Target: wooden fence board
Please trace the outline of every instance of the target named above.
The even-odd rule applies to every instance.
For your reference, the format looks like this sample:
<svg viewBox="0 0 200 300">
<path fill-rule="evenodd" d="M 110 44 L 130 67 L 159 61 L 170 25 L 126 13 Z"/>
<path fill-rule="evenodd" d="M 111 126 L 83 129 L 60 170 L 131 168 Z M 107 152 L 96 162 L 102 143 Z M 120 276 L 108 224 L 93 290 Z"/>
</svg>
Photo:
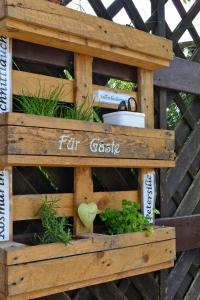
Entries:
<svg viewBox="0 0 200 300">
<path fill-rule="evenodd" d="M 198 254 L 198 250 L 190 250 L 192 251 L 183 252 L 176 263 L 175 267 L 173 269 L 170 273 L 168 280 L 168 287 L 169 285 L 168 294 L 168 299 L 174 299 L 175 296 L 185 277 L 190 268 L 192 263 L 194 259 Z"/>
<path fill-rule="evenodd" d="M 179 58 L 175 58 L 172 63 L 170 67 L 164 70 L 155 71 L 154 76 L 154 84 L 157 86 L 165 88 L 179 91 L 183 91 L 194 94 L 199 94 L 199 82 L 198 78 L 200 77 L 200 67 L 199 63 L 189 61 Z M 190 76 L 187 75 L 190 74 Z"/>
<path fill-rule="evenodd" d="M 159 290 L 158 285 L 152 275 L 153 274 L 143 274 L 145 275 L 141 275 L 134 277 L 132 277 L 131 280 L 132 282 L 135 286 L 140 292 L 144 299 L 151 300 L 155 300 L 159 299 Z"/>
<path fill-rule="evenodd" d="M 188 189 L 186 193 L 176 211 L 174 215 L 176 216 L 187 215 L 192 214 L 198 204 L 200 197 L 200 188 L 199 190 L 200 182 L 200 170 L 197 175 L 195 177 L 192 183 Z"/>
<path fill-rule="evenodd" d="M 176 229 L 176 243 L 177 251 L 185 251 L 197 248 L 200 248 L 200 215 L 195 215 L 191 216 L 175 217 L 156 219 L 156 225 L 161 226 L 161 225 L 168 226 L 174 226 Z"/>
<path fill-rule="evenodd" d="M 199 270 L 192 283 L 184 299 L 185 300 L 198 299 L 200 294 L 200 270 Z"/>
<path fill-rule="evenodd" d="M 199 142 L 200 138 L 200 126 L 199 121 L 196 125 L 194 130 L 191 134 L 187 141 L 183 146 L 180 152 L 176 161 L 176 167 L 175 169 L 171 169 L 168 173 L 167 183 L 168 187 L 168 192 L 169 198 L 172 196 L 176 189 L 178 184 L 181 183 L 181 182 L 189 168 L 192 162 L 200 150 L 200 146 Z"/>
</svg>

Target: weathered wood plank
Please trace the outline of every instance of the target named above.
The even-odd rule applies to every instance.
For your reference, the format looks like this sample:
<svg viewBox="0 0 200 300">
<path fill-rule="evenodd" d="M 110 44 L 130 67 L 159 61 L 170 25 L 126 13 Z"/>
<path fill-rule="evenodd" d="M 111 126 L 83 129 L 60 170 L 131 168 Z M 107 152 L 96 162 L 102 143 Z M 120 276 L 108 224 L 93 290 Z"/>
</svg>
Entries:
<svg viewBox="0 0 200 300">
<path fill-rule="evenodd" d="M 144 232 L 140 232 L 129 234 L 123 234 L 115 236 L 102 235 L 94 234 L 83 235 L 81 239 L 72 241 L 69 245 L 65 246 L 64 244 L 58 243 L 48 244 L 44 245 L 30 246 L 26 246 L 22 244 L 14 243 L 11 245 L 8 243 L 1 247 L 0 247 L 2 255 L 0 255 L 0 263 L 5 263 L 9 265 L 17 265 L 23 263 L 45 260 L 56 258 L 65 257 L 98 251 L 103 251 L 111 249 L 115 249 L 144 244 L 148 244 L 155 243 L 168 240 L 173 242 L 175 248 L 175 232 L 174 228 L 167 227 L 163 228 L 155 228 L 153 233 L 148 237 Z M 4 255 L 6 252 L 6 258 Z"/>
<path fill-rule="evenodd" d="M 147 34 L 143 32 L 115 24 L 106 20 L 100 19 L 87 15 L 76 12 L 66 8 L 64 9 L 58 5 L 40 0 L 33 4 L 28 3 L 24 0 L 19 6 L 16 0 L 6 0 L 7 7 L 6 16 L 8 17 L 4 23 L 9 28 L 6 33 L 4 28 L 1 32 L 15 38 L 29 41 L 65 49 L 84 54 L 114 60 L 125 63 L 128 55 L 127 64 L 131 64 L 151 68 L 163 66 L 167 66 L 172 57 L 171 48 L 171 42 L 161 38 Z M 26 22 L 27 18 L 34 26 L 38 26 L 37 35 L 33 29 L 31 23 L 27 26 Z M 80 35 L 80 28 L 85 28 L 87 25 L 87 30 L 82 30 Z M 10 28 L 19 29 L 15 31 L 9 29 Z"/>
<path fill-rule="evenodd" d="M 174 140 L 175 136 L 174 131 L 167 130 L 140 128 L 135 128 L 124 126 L 118 126 L 106 124 L 85 121 L 73 120 L 68 120 L 60 118 L 53 118 L 49 117 L 32 115 L 17 113 L 7 113 L 0 115 L 0 125 L 10 125 L 32 127 L 37 127 L 58 129 L 60 128 L 70 130 L 84 131 L 88 131 L 96 133 L 101 133 L 121 135 L 122 134 L 126 136 L 130 136 L 135 135 L 139 137 L 153 137 L 159 139 Z"/>
<path fill-rule="evenodd" d="M 62 194 L 44 194 L 22 195 L 13 195 L 13 221 L 26 220 L 31 219 L 35 219 L 39 218 L 37 213 L 43 201 L 46 199 L 51 202 L 54 199 L 58 199 L 58 208 L 56 209 L 58 216 L 73 216 L 73 194 L 69 193 L 64 193 Z M 116 192 L 97 192 L 92 194 L 92 200 L 97 204 L 99 211 L 103 211 L 106 207 L 110 207 L 116 209 L 121 209 L 121 203 L 122 199 L 131 199 L 136 202 L 139 202 L 138 195 L 138 191 L 118 191 Z"/>
<path fill-rule="evenodd" d="M 175 191 L 178 184 L 180 184 L 193 161 L 198 153 L 200 149 L 199 139 L 200 137 L 200 122 L 197 122 L 195 127 L 194 129 L 183 146 L 180 152 L 176 161 L 176 168 L 172 169 L 168 172 L 167 182 L 168 188 L 168 193 L 169 197 L 171 197 Z"/>
<path fill-rule="evenodd" d="M 6 266 L 2 264 L 0 264 L 0 291 L 1 293 L 5 293 L 6 291 L 6 279 L 7 281 L 6 274 Z"/>
<path fill-rule="evenodd" d="M 185 251 L 197 248 L 200 248 L 200 215 L 195 215 L 191 216 L 177 217 L 156 219 L 156 225 L 160 226 L 162 225 L 175 227 L 176 231 L 176 241 L 177 251 Z"/>
<path fill-rule="evenodd" d="M 175 57 L 173 61 L 169 67 L 162 70 L 154 71 L 154 85 L 165 88 L 179 91 L 183 91 L 194 94 L 199 94 L 199 83 L 198 79 L 200 75 L 200 68 L 199 63 L 190 61 L 183 59 Z M 31 61 L 33 60 L 37 62 L 42 63 L 49 65 L 54 65 L 61 68 L 65 68 L 68 63 L 68 53 L 62 50 L 24 42 L 22 41 L 14 41 L 13 52 L 13 57 L 20 58 L 26 60 Z M 115 77 L 131 81 L 136 80 L 136 76 L 134 68 L 130 66 L 126 65 L 119 64 L 111 61 L 107 61 L 94 58 L 93 72 L 99 74 L 110 77 Z M 26 47 L 26 52 L 24 52 L 24 47 Z M 188 73 L 190 75 L 188 78 Z"/>
<path fill-rule="evenodd" d="M 183 252 L 177 261 L 175 266 L 170 273 L 169 277 L 168 278 L 168 286 L 170 287 L 168 290 L 168 295 L 169 299 L 173 299 L 181 285 L 185 277 L 191 266 L 191 265 L 195 258 L 198 254 L 198 250 L 195 250 L 191 251 Z"/>
<path fill-rule="evenodd" d="M 97 134 L 90 131 L 76 131 L 57 129 L 56 131 L 53 129 L 12 126 L 8 127 L 1 127 L 0 130 L 7 130 L 7 138 L 0 151 L 1 155 L 30 155 L 63 156 L 70 157 L 74 156 L 85 157 L 103 157 L 128 158 L 147 159 L 174 160 L 174 141 L 163 138 L 164 139 L 157 139 L 150 137 L 140 137 L 132 135 L 131 137 L 122 135 L 115 135 L 100 133 Z"/>
<path fill-rule="evenodd" d="M 9 155 L 5 156 L 1 155 L 0 158 L 0 169 L 2 169 L 6 166 L 36 166 L 41 165 L 39 166 L 70 167 L 84 166 L 93 167 L 112 167 L 114 166 L 120 168 L 132 168 L 130 167 L 139 168 L 167 168 L 175 166 L 175 162 L 167 160 L 160 160 L 130 159 L 122 159 L 118 158 L 116 161 L 116 158 L 98 158 L 76 157 L 42 156 L 37 156 L 13 155 Z"/>
<path fill-rule="evenodd" d="M 200 270 L 199 270 L 194 279 L 184 299 L 184 300 L 197 299 L 199 298 L 200 292 Z"/>
<path fill-rule="evenodd" d="M 9 295 L 13 295 L 21 293 L 36 291 L 42 289 L 54 287 L 66 284 L 70 284 L 82 281 L 86 281 L 94 278 L 107 276 L 140 268 L 151 266 L 169 261 L 174 258 L 174 243 L 171 241 L 165 241 L 156 243 L 119 249 L 95 253 L 87 254 L 66 258 L 44 261 L 33 263 L 28 263 L 24 265 L 10 266 L 8 268 L 8 291 Z M 118 263 L 122 260 L 123 264 Z M 46 274 L 49 274 L 47 278 Z"/>
<path fill-rule="evenodd" d="M 46 91 L 46 95 L 48 95 L 48 92 L 53 90 L 57 88 L 61 88 L 61 92 L 58 99 L 59 102 L 74 103 L 75 85 L 74 80 L 69 80 L 52 77 L 33 73 L 19 71 L 13 70 L 13 94 L 18 96 L 19 95 L 25 95 L 29 96 L 38 95 L 39 91 Z M 93 99 L 91 98 L 93 105 L 96 105 L 98 107 L 112 108 L 117 109 L 119 105 L 112 103 L 110 103 L 95 101 L 95 91 L 101 90 L 110 92 L 118 94 L 127 94 L 127 99 L 130 97 L 137 99 L 137 92 L 131 92 L 124 90 L 114 89 L 98 85 L 93 85 Z M 27 81 L 29 83 L 27 86 Z M 43 98 L 45 99 L 45 94 Z"/>
<path fill-rule="evenodd" d="M 140 292 L 144 299 L 153 300 L 159 299 L 159 287 L 158 283 L 156 283 L 155 279 L 154 279 L 152 274 L 144 274 L 146 275 L 142 275 L 135 277 L 133 277 L 132 276 L 131 281 L 136 287 Z"/>
<path fill-rule="evenodd" d="M 154 76 L 154 84 L 157 86 L 162 87 L 168 89 L 174 89 L 172 90 L 182 91 L 194 94 L 200 94 L 199 87 L 199 82 L 198 78 L 200 77 L 200 67 L 199 63 L 194 62 L 179 58 L 175 58 L 172 63 L 170 67 L 163 70 L 155 71 Z M 187 75 L 190 74 L 190 76 Z"/>
<path fill-rule="evenodd" d="M 77 283 L 67 284 L 50 288 L 28 293 L 11 296 L 10 295 L 7 299 L 3 298 L 1 299 L 3 300 L 27 300 L 58 293 L 68 291 L 93 285 L 103 283 L 128 277 L 149 272 L 153 272 L 158 270 L 163 269 L 169 268 L 173 266 L 173 261 L 169 261 L 167 262 L 150 266 L 129 271 L 119 273 L 102 277 L 89 280 L 85 281 L 81 281 Z M 1 297 L 4 294 L 0 294 Z"/>
<path fill-rule="evenodd" d="M 128 299 L 121 291 L 116 284 L 117 283 L 111 282 L 109 283 L 105 283 L 101 285 L 97 285 L 89 287 L 89 289 L 91 293 L 95 298 L 99 300 L 100 299 L 109 300 L 112 298 L 116 300 L 128 300 Z"/>
<path fill-rule="evenodd" d="M 145 113 L 145 127 L 148 128 L 154 128 L 154 105 L 153 86 L 153 73 L 150 71 L 139 69 L 138 72 L 138 110 L 141 112 Z"/>
<path fill-rule="evenodd" d="M 73 231 L 75 236 L 81 233 L 93 232 L 93 224 L 90 228 L 86 228 L 81 221 L 78 215 L 78 208 L 81 203 L 86 202 L 92 202 L 93 191 L 92 168 L 79 167 L 74 169 L 74 204 L 73 206 L 74 212 Z M 92 76 L 92 69 L 93 57 L 82 55 L 75 53 L 74 56 L 75 90 L 76 91 L 75 96 L 75 103 L 76 107 L 80 107 L 84 102 L 88 108 L 92 107 L 93 105 Z M 76 143 L 79 143 L 77 139 Z"/>
<path fill-rule="evenodd" d="M 200 196 L 199 186 L 200 182 L 200 170 L 196 175 L 192 183 L 188 189 L 181 202 L 176 211 L 174 215 L 177 216 L 188 215 L 193 213 L 195 209 L 199 202 Z"/>
</svg>

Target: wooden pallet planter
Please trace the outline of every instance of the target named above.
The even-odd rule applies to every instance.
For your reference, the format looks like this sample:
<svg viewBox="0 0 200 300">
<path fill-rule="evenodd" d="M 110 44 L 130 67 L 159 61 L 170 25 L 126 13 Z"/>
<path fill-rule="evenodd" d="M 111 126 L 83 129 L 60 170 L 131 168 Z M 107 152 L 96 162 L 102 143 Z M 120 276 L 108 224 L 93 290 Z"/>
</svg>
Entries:
<svg viewBox="0 0 200 300">
<path fill-rule="evenodd" d="M 174 133 L 171 131 L 166 131 L 155 129 L 143 129 L 133 128 L 88 122 L 38 116 L 32 116 L 16 113 L 9 113 L 0 115 L 0 135 L 2 141 L 0 151 L 1 156 L 0 161 L 2 165 L 40 165 L 91 166 L 98 166 L 133 167 L 144 166 L 151 167 L 155 166 L 160 167 L 171 167 L 175 165 L 174 160 Z"/>
<path fill-rule="evenodd" d="M 171 267 L 175 257 L 175 228 L 156 228 L 148 238 L 143 232 L 112 236 L 93 233 L 93 228 L 87 229 L 81 223 L 77 215 L 77 206 L 83 202 L 96 202 L 101 212 L 107 207 L 121 209 L 121 199 L 131 199 L 142 204 L 141 196 L 144 175 L 152 172 L 154 168 L 171 167 L 175 165 L 174 132 L 154 129 L 153 86 L 153 70 L 168 66 L 172 58 L 172 45 L 170 41 L 130 28 L 118 25 L 102 19 L 80 13 L 43 0 L 32 1 L 20 0 L 0 0 L 0 35 L 8 36 L 10 40 L 16 39 L 74 52 L 74 80 L 71 81 L 42 75 L 18 71 L 10 69 L 12 95 L 36 94 L 40 85 L 47 90 L 63 85 L 63 95 L 57 100 L 78 106 L 94 97 L 94 93 L 99 90 L 120 95 L 121 91 L 92 84 L 92 68 L 93 56 L 137 67 L 137 92 L 122 91 L 128 98 L 132 96 L 137 100 L 138 111 L 146 114 L 145 128 L 140 129 L 87 122 L 13 113 L 11 108 L 5 108 L 6 113 L 0 114 L 0 169 L 6 168 L 12 180 L 13 166 L 57 166 L 74 167 L 74 193 L 54 195 L 61 199 L 58 214 L 62 216 L 73 216 L 74 232 L 76 239 L 70 245 L 52 244 L 32 246 L 14 242 L 12 231 L 14 221 L 28 220 L 39 218 L 36 214 L 46 195 L 13 195 L 11 180 L 5 198 L 10 208 L 10 241 L 0 242 L 0 300 L 26 300 L 81 287 Z M 139 168 L 140 187 L 138 191 L 93 192 L 92 167 L 134 167 Z M 116 109 L 118 104 L 110 102 L 100 102 L 100 107 Z M 11 107 L 11 99 L 7 95 L 8 107 Z M 47 200 L 52 197 L 48 193 Z M 1 38 L 3 44 L 5 38 Z"/>
<path fill-rule="evenodd" d="M 28 246 L 11 242 L 6 242 L 0 246 L 0 266 L 3 271 L 1 275 L 2 279 L 0 289 L 1 293 L 5 295 L 5 298 L 0 296 L 0 299 L 18 299 L 17 296 L 21 299 L 30 299 L 41 296 L 108 281 L 153 271 L 172 266 L 175 255 L 175 234 L 173 228 L 168 227 L 164 228 L 157 228 L 152 235 L 148 237 L 143 233 L 136 233 L 113 236 L 98 235 L 94 234 L 89 237 L 84 237 L 66 246 L 62 244 L 55 244 L 32 246 Z"/>
</svg>

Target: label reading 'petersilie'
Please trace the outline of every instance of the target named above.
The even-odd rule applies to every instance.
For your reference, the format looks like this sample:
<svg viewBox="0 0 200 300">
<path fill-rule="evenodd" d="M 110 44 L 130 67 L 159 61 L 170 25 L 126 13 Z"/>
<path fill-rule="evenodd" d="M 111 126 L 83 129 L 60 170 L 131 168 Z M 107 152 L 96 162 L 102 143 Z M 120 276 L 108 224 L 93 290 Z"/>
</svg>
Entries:
<svg viewBox="0 0 200 300">
<path fill-rule="evenodd" d="M 142 204 L 143 212 L 144 216 L 148 217 L 150 222 L 153 223 L 154 221 L 154 213 L 155 203 L 156 193 L 155 184 L 156 186 L 155 179 L 155 172 L 150 172 L 152 173 L 147 173 L 143 175 L 143 180 L 142 189 L 143 187 L 142 196 L 143 200 L 142 198 L 143 203 Z"/>
</svg>

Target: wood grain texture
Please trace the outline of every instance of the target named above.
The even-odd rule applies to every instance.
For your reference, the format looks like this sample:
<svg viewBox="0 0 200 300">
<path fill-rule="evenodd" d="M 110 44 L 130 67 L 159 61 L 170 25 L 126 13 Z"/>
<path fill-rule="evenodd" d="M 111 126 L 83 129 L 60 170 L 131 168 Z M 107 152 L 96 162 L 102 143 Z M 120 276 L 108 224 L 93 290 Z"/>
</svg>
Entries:
<svg viewBox="0 0 200 300">
<path fill-rule="evenodd" d="M 161 139 L 145 137 L 116 135 L 98 133 L 98 135 L 89 131 L 74 131 L 58 129 L 35 128 L 29 127 L 10 126 L 5 130 L 8 130 L 8 134 L 5 146 L 3 144 L 3 149 L 7 148 L 7 152 L 0 152 L 4 155 L 30 155 L 63 156 L 70 157 L 74 156 L 83 157 L 93 157 L 128 158 L 147 159 L 174 160 L 174 141 L 165 138 Z"/>
<path fill-rule="evenodd" d="M 78 215 L 78 208 L 81 203 L 87 203 L 92 202 L 93 190 L 92 170 L 89 166 L 88 168 L 84 167 L 78 167 L 74 169 L 74 204 L 73 206 L 74 210 L 73 217 L 74 215 L 73 226 L 73 231 L 75 236 L 82 233 L 93 232 L 93 223 L 90 228 L 86 228 L 81 221 Z M 93 57 L 83 55 L 75 53 L 74 56 L 74 64 L 75 86 L 75 106 L 78 107 L 85 105 L 86 109 L 89 110 L 93 107 L 93 102 L 92 77 L 92 69 Z"/>
<path fill-rule="evenodd" d="M 59 199 L 58 206 L 56 210 L 59 216 L 73 216 L 74 212 L 73 211 L 73 194 L 70 193 L 66 194 L 48 194 L 18 195 L 13 195 L 13 221 L 26 220 L 31 219 L 35 219 L 39 218 L 37 213 L 44 199 L 51 201 L 54 199 Z M 110 207 L 116 209 L 121 209 L 121 203 L 122 199 L 129 199 L 137 202 L 139 201 L 138 196 L 138 191 L 118 191 L 116 192 L 97 192 L 92 194 L 91 200 L 97 204 L 99 211 L 103 211 L 106 207 Z"/>
<path fill-rule="evenodd" d="M 8 268 L 8 291 L 9 295 L 13 295 L 58 286 L 65 284 L 71 284 L 77 282 L 90 280 L 93 278 L 108 276 L 114 274 L 129 271 L 139 268 L 151 266 L 169 261 L 174 258 L 174 252 L 175 248 L 174 242 L 169 240 L 170 241 L 165 241 L 143 245 L 100 252 L 53 260 L 44 261 L 32 263 L 28 263 L 24 265 L 10 266 Z M 123 261 L 123 264 L 119 264 L 119 261 Z M 46 274 L 49 274 L 47 278 Z"/>
<path fill-rule="evenodd" d="M 98 158 L 76 157 L 42 156 L 36 156 L 14 155 L 9 155 L 5 156 L 1 155 L 0 158 L 0 169 L 2 169 L 6 166 L 36 166 L 41 165 L 39 166 L 70 167 L 84 166 L 91 167 L 112 167 L 114 166 L 120 168 L 132 168 L 130 167 L 139 168 L 167 168 L 175 166 L 175 162 L 167 160 L 156 160 L 134 159 L 122 159 L 118 158 L 117 160 L 114 158 Z"/>
<path fill-rule="evenodd" d="M 100 56 L 104 58 L 106 53 L 112 52 L 111 57 L 115 60 L 119 59 L 120 55 L 126 57 L 134 56 L 135 64 L 146 61 L 146 66 L 151 68 L 163 65 L 167 65 L 172 56 L 171 48 L 171 42 L 161 38 L 147 34 L 143 32 L 115 24 L 106 20 L 100 19 L 65 8 L 65 9 L 55 4 L 40 0 L 33 4 L 23 0 L 20 4 L 15 0 L 7 0 L 7 27 L 18 29 L 15 32 L 8 29 L 8 35 L 14 35 L 17 39 L 27 40 L 39 43 L 53 46 L 57 48 L 63 48 L 67 38 L 69 43 L 65 45 L 72 51 L 83 51 L 82 54 L 91 55 L 90 48 L 92 48 L 93 56 Z M 37 29 L 37 34 L 30 27 L 34 25 Z M 130 58 L 129 65 L 132 62 Z M 47 43 L 47 35 L 49 38 Z M 79 47 L 75 46 L 79 43 Z M 151 60 L 147 57 L 150 56 Z M 26 23 L 28 20 L 29 24 Z"/>
<path fill-rule="evenodd" d="M 79 288 L 87 287 L 87 286 L 99 284 L 128 277 L 146 273 L 149 272 L 153 272 L 158 270 L 163 269 L 171 268 L 174 264 L 173 260 L 170 260 L 170 261 L 146 267 L 138 268 L 134 270 L 119 273 L 89 280 L 85 281 L 82 281 L 70 284 L 58 286 L 46 289 L 39 290 L 34 292 L 30 292 L 22 294 L 11 296 L 5 298 L 5 295 L 1 294 L 0 293 L 1 300 L 27 300 L 36 298 L 44 296 L 51 295 L 62 292 L 73 290 Z"/>
<path fill-rule="evenodd" d="M 139 232 L 119 235 L 115 236 L 111 236 L 98 234 L 88 234 L 82 235 L 80 239 L 72 241 L 69 245 L 65 246 L 65 245 L 61 243 L 45 244 L 47 245 L 28 246 L 13 242 L 13 244 L 5 243 L 5 246 L 1 248 L 1 252 L 5 254 L 5 257 L 1 256 L 0 257 L 1 258 L 0 262 L 9 265 L 15 265 L 38 261 L 71 256 L 75 256 L 80 254 L 89 253 L 97 251 L 102 251 L 127 247 L 160 242 L 169 240 L 174 242 L 175 236 L 175 232 L 174 228 L 168 227 L 156 227 L 153 232 L 150 236 L 146 236 L 145 232 Z"/>
<path fill-rule="evenodd" d="M 176 239 L 177 251 L 186 251 L 200 248 L 200 215 L 195 215 L 191 216 L 187 215 L 189 216 L 176 217 L 166 218 L 157 219 L 156 221 L 156 225 L 172 226 L 175 227 L 176 231 Z"/>
<path fill-rule="evenodd" d="M 168 130 L 153 129 L 141 128 L 135 128 L 124 126 L 120 126 L 98 123 L 85 121 L 73 120 L 68 120 L 60 118 L 55 118 L 43 116 L 30 115 L 26 114 L 16 113 L 7 113 L 0 115 L 0 125 L 10 125 L 30 127 L 37 127 L 59 129 L 64 129 L 82 131 L 90 131 L 96 133 L 102 133 L 111 134 L 122 135 L 122 134 L 127 136 L 134 135 L 141 137 L 152 137 L 160 139 L 165 139 L 174 140 L 175 136 L 174 131 Z"/>
<path fill-rule="evenodd" d="M 145 127 L 148 128 L 154 128 L 154 104 L 153 85 L 153 72 L 146 70 L 142 69 L 138 69 L 138 101 L 139 111 L 145 113 Z"/>
<path fill-rule="evenodd" d="M 185 59 L 183 59 L 176 57 L 173 61 L 169 68 L 167 68 L 164 70 L 160 70 L 155 72 L 154 75 L 154 83 L 156 86 L 163 87 L 163 88 L 186 92 L 199 95 L 199 83 L 198 79 L 200 75 L 200 67 L 198 62 L 189 61 Z M 190 76 L 187 75 L 190 74 Z"/>
<path fill-rule="evenodd" d="M 6 265 L 0 264 L 0 291 L 1 293 L 5 293 L 6 291 L 6 286 L 7 282 L 5 281 L 7 281 L 6 274 Z"/>
<path fill-rule="evenodd" d="M 19 95 L 25 95 L 29 96 L 34 95 L 38 95 L 40 89 L 42 90 L 51 91 L 57 88 L 62 88 L 61 93 L 58 99 L 61 102 L 72 103 L 74 102 L 75 86 L 74 80 L 69 80 L 52 77 L 38 74 L 13 70 L 13 94 L 18 96 Z M 127 94 L 127 99 L 130 97 L 137 99 L 137 92 L 132 92 L 116 89 L 111 88 L 98 85 L 92 85 L 92 89 L 93 93 L 99 90 L 107 91 L 119 94 L 124 93 L 122 94 Z M 110 103 L 95 101 L 95 97 L 93 97 L 93 104 L 99 107 L 101 107 L 117 109 L 118 105 Z M 27 82 L 29 83 L 27 87 Z"/>
<path fill-rule="evenodd" d="M 118 47 L 125 48 L 147 54 L 150 53 L 154 56 L 166 59 L 170 59 L 172 54 L 170 51 L 171 49 L 171 42 L 167 40 L 154 35 L 150 35 L 138 30 L 132 30 L 132 28 L 127 28 L 118 24 L 115 24 L 106 20 L 72 10 L 68 8 L 63 8 L 57 5 L 51 4 L 42 0 L 32 3 L 22 0 L 19 6 L 17 0 L 7 0 L 6 2 L 8 11 L 7 13 L 10 18 L 17 18 L 24 21 L 28 21 L 37 25 L 53 28 L 56 30 L 61 30 L 72 34 L 76 36 L 82 36 L 87 39 L 90 39 L 108 43 Z M 29 11 L 29 18 L 26 14 L 26 11 Z M 45 17 L 42 19 L 39 18 L 40 15 Z M 70 18 L 71 23 L 67 22 Z M 126 39 L 128 35 L 130 39 Z"/>
</svg>

